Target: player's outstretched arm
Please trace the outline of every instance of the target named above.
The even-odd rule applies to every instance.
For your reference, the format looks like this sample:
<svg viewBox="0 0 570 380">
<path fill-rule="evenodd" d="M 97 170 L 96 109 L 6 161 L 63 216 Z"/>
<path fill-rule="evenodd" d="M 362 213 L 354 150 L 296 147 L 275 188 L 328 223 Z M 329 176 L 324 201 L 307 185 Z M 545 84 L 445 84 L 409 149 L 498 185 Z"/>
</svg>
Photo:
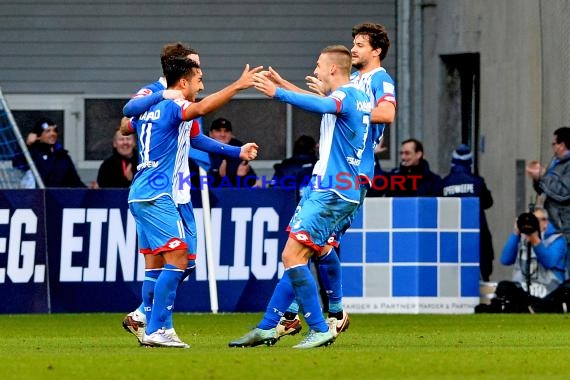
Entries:
<svg viewBox="0 0 570 380">
<path fill-rule="evenodd" d="M 241 160 L 248 161 L 255 160 L 257 157 L 258 145 L 255 143 L 245 143 L 241 148 L 240 156 L 239 156 Z"/>
<path fill-rule="evenodd" d="M 222 143 L 201 133 L 199 133 L 194 136 L 192 136 L 190 140 L 192 147 L 208 153 L 218 154 L 229 157 L 236 158 L 247 161 L 255 160 L 257 157 L 258 144 L 254 143 L 249 143 L 245 144 L 241 147 L 238 147 Z"/>
<path fill-rule="evenodd" d="M 201 133 L 192 136 L 190 140 L 192 147 L 208 153 L 217 154 L 233 158 L 239 158 L 246 161 L 250 161 L 257 158 L 257 153 L 258 145 L 254 143 L 249 143 L 245 144 L 241 147 L 234 146 L 222 143 Z"/>
<path fill-rule="evenodd" d="M 207 136 L 200 132 L 196 134 L 191 136 L 190 142 L 192 147 L 208 153 L 218 154 L 233 158 L 239 158 L 241 151 L 240 147 L 230 145 L 222 143 L 218 141 Z"/>
<path fill-rule="evenodd" d="M 293 105 L 303 109 L 307 111 L 321 113 L 338 113 L 340 110 L 340 103 L 331 97 L 324 97 L 309 93 L 299 93 L 277 87 L 275 83 L 268 77 L 262 74 L 255 74 L 255 89 L 268 96 Z"/>
<path fill-rule="evenodd" d="M 267 71 L 261 72 L 272 81 L 278 87 L 284 88 L 284 89 L 296 92 L 303 93 L 312 93 L 300 88 L 282 77 L 275 69 L 270 66 Z"/>
<path fill-rule="evenodd" d="M 183 120 L 190 120 L 207 114 L 216 110 L 228 102 L 236 94 L 241 91 L 253 87 L 253 76 L 262 70 L 264 66 L 259 66 L 250 70 L 249 64 L 247 64 L 239 79 L 221 90 L 204 98 L 200 101 L 192 104 L 183 110 Z"/>
<path fill-rule="evenodd" d="M 183 93 L 179 90 L 168 89 L 144 95 L 146 89 L 141 89 L 123 108 L 123 115 L 126 117 L 135 117 L 144 113 L 152 106 L 160 102 L 165 99 L 184 99 Z"/>
<path fill-rule="evenodd" d="M 135 96 L 128 101 L 123 108 L 123 115 L 126 117 L 135 117 L 142 114 L 147 110 L 153 105 L 158 103 L 164 99 L 162 95 L 163 91 L 154 92 L 145 96 L 138 96 L 142 93 L 143 89 L 141 89 Z"/>
</svg>

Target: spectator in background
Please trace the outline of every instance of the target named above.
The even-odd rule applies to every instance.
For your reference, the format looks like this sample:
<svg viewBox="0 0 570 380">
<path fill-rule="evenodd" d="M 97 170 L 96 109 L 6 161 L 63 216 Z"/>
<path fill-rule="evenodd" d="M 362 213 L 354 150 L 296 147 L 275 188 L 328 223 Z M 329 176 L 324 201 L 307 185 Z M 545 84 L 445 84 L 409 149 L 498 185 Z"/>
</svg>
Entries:
<svg viewBox="0 0 570 380">
<path fill-rule="evenodd" d="M 473 174 L 471 166 L 473 161 L 472 154 L 469 146 L 462 144 L 453 152 L 451 162 L 452 164 L 450 172 L 442 181 L 442 197 L 475 197 L 479 198 L 480 213 L 479 212 L 480 228 L 480 272 L 482 281 L 488 282 L 493 269 L 494 250 L 492 244 L 492 237 L 487 222 L 484 210 L 489 209 L 493 204 L 493 199 L 491 193 L 487 187 L 483 178 Z"/>
<path fill-rule="evenodd" d="M 293 156 L 284 160 L 280 163 L 274 165 L 275 172 L 272 181 L 275 187 L 286 188 L 294 187 L 299 190 L 310 181 L 315 164 L 318 160 L 317 149 L 317 143 L 313 137 L 302 135 L 295 141 L 293 149 Z M 300 200 L 300 192 L 297 192 L 297 200 Z"/>
<path fill-rule="evenodd" d="M 224 188 L 244 188 L 256 186 L 257 181 L 257 177 L 255 172 L 248 161 L 244 161 L 238 158 L 230 158 L 217 154 L 210 154 L 210 170 L 207 174 L 213 177 L 212 186 Z M 214 139 L 222 143 L 239 147 L 243 146 L 242 142 L 233 137 L 232 126 L 231 122 L 224 118 L 218 118 L 211 122 L 209 136 Z"/>
<path fill-rule="evenodd" d="M 533 181 L 533 185 L 537 193 L 544 196 L 544 207 L 548 212 L 551 221 L 565 236 L 568 241 L 570 241 L 570 135 L 570 127 L 561 127 L 554 131 L 552 143 L 551 143 L 554 156 L 548 168 L 542 167 L 538 161 L 531 161 L 527 166 L 526 171 L 528 175 Z"/>
<path fill-rule="evenodd" d="M 120 131 L 120 127 L 116 127 L 113 139 L 113 152 L 111 156 L 104 160 L 99 169 L 97 179 L 97 183 L 100 188 L 128 188 L 130 185 L 137 170 L 138 160 L 138 155 L 135 149 L 136 142 L 133 135 L 124 136 Z"/>
<path fill-rule="evenodd" d="M 428 162 L 424 158 L 424 153 L 423 144 L 417 140 L 412 138 L 401 142 L 400 155 L 401 162 L 399 167 L 394 169 L 388 174 L 390 186 L 387 187 L 386 196 L 391 197 L 438 197 L 441 193 L 441 177 L 430 170 Z M 402 186 L 397 185 L 391 188 L 393 183 L 398 182 L 401 176 L 406 176 L 406 180 L 402 182 Z M 414 176 L 413 178 L 407 176 Z"/>
<path fill-rule="evenodd" d="M 68 153 L 58 141 L 58 128 L 54 121 L 47 118 L 40 118 L 35 124 L 33 130 L 28 136 L 26 141 L 30 155 L 46 187 L 86 187 L 80 178 L 78 174 L 71 158 Z M 29 170 L 23 156 L 14 158 L 14 165 L 23 170 Z"/>
<path fill-rule="evenodd" d="M 501 312 L 528 313 L 530 305 L 543 299 L 559 287 L 564 280 L 565 274 L 565 260 L 567 249 L 566 241 L 562 234 L 556 232 L 556 228 L 548 221 L 548 213 L 544 208 L 536 207 L 533 213 L 523 213 L 516 219 L 513 232 L 505 244 L 501 256 L 501 264 L 513 267 L 512 281 L 500 281 L 497 287 L 496 296 L 492 300 L 490 305 L 480 305 L 476 307 L 475 312 L 489 312 L 494 313 Z"/>
</svg>

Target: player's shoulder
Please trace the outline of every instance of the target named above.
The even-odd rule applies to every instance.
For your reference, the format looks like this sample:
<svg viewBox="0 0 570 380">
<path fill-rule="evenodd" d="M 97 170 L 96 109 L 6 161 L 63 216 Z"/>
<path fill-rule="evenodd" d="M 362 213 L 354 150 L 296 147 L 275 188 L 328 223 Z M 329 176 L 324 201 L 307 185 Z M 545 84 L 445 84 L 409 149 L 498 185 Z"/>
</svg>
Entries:
<svg viewBox="0 0 570 380">
<path fill-rule="evenodd" d="M 331 95 L 332 96 L 341 100 L 350 99 L 369 99 L 365 92 L 364 93 L 357 84 L 353 83 L 348 83 L 341 86 L 334 91 Z"/>
<path fill-rule="evenodd" d="M 358 92 L 362 92 L 362 91 L 357 83 L 349 82 L 337 88 L 333 93 L 338 91 L 347 94 L 353 94 Z"/>
<path fill-rule="evenodd" d="M 146 96 L 156 92 L 164 90 L 166 87 L 166 83 L 162 81 L 162 77 L 156 81 L 152 83 L 148 84 L 143 87 L 137 92 L 135 96 L 137 97 Z"/>
<path fill-rule="evenodd" d="M 372 80 L 372 82 L 387 82 L 394 83 L 393 79 L 383 67 L 379 67 L 370 72 L 370 76 Z"/>
<path fill-rule="evenodd" d="M 173 99 L 175 100 L 171 100 L 171 104 L 182 109 L 185 109 L 194 103 L 185 99 Z"/>
</svg>

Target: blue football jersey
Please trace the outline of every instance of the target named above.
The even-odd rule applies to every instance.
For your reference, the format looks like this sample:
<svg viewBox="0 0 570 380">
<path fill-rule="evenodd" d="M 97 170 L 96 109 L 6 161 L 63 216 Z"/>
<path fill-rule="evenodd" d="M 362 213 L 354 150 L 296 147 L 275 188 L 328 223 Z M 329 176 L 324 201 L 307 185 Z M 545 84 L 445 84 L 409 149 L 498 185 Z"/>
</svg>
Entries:
<svg viewBox="0 0 570 380">
<path fill-rule="evenodd" d="M 317 183 L 315 191 L 324 191 L 331 190 L 347 201 L 359 203 L 360 199 L 359 173 L 370 121 L 371 104 L 368 96 L 352 84 L 347 84 L 338 88 L 328 96 L 337 102 L 337 112 L 324 114 L 321 120 L 319 146 L 319 159 L 312 173 L 317 176 Z"/>
<path fill-rule="evenodd" d="M 133 97 L 134 99 L 141 97 L 146 96 L 159 91 L 165 90 L 167 85 L 166 80 L 164 77 L 160 77 L 158 80 L 140 89 Z"/>
<path fill-rule="evenodd" d="M 131 122 L 136 129 L 139 158 L 138 170 L 131 185 L 128 201 L 132 202 L 152 200 L 162 196 L 171 196 L 176 204 L 189 203 L 191 194 L 182 182 L 189 175 L 188 154 L 190 147 L 190 137 L 199 133 L 198 124 L 191 121 L 182 121 L 182 111 L 192 103 L 185 100 L 164 100 L 153 106 L 146 112 Z"/>
<path fill-rule="evenodd" d="M 166 89 L 166 80 L 164 77 L 160 77 L 158 80 L 140 89 L 133 97 L 133 99 L 138 99 Z M 193 160 L 201 167 L 205 168 L 205 170 L 209 170 L 209 165 L 210 165 L 208 153 L 198 149 L 189 149 L 189 158 Z M 201 124 L 201 118 L 198 118 L 192 122 L 200 124 L 198 126 L 200 132 L 202 131 Z"/>
<path fill-rule="evenodd" d="M 375 69 L 360 75 L 358 71 L 354 72 L 351 76 L 351 83 L 355 84 L 370 97 L 373 109 L 382 101 L 388 101 L 392 103 L 396 106 L 395 85 L 393 80 L 383 67 L 379 67 Z M 375 166 L 374 151 L 375 147 L 379 144 L 382 138 L 386 124 L 383 123 L 379 124 L 371 124 L 365 150 L 363 155 L 361 167 L 361 174 L 365 175 L 371 178 L 374 176 L 374 164 Z"/>
</svg>

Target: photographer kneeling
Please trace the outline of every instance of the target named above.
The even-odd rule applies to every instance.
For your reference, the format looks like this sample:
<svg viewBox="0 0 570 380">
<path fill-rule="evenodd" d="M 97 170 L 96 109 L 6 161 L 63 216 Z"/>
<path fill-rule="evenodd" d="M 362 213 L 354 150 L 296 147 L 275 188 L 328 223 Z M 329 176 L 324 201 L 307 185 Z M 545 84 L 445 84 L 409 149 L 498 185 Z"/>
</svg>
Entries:
<svg viewBox="0 0 570 380">
<path fill-rule="evenodd" d="M 529 307 L 539 303 L 541 311 L 547 309 L 554 311 L 557 307 L 549 308 L 544 306 L 544 300 L 551 302 L 559 302 L 548 295 L 555 291 L 564 280 L 567 243 L 563 235 L 557 232 L 554 226 L 549 222 L 546 210 L 536 207 L 533 213 L 523 213 L 518 217 L 514 227 L 514 231 L 507 241 L 501 255 L 501 263 L 508 266 L 513 265 L 513 276 L 512 281 L 500 281 L 490 305 L 479 304 L 475 309 L 475 313 L 526 313 L 536 311 Z"/>
</svg>

